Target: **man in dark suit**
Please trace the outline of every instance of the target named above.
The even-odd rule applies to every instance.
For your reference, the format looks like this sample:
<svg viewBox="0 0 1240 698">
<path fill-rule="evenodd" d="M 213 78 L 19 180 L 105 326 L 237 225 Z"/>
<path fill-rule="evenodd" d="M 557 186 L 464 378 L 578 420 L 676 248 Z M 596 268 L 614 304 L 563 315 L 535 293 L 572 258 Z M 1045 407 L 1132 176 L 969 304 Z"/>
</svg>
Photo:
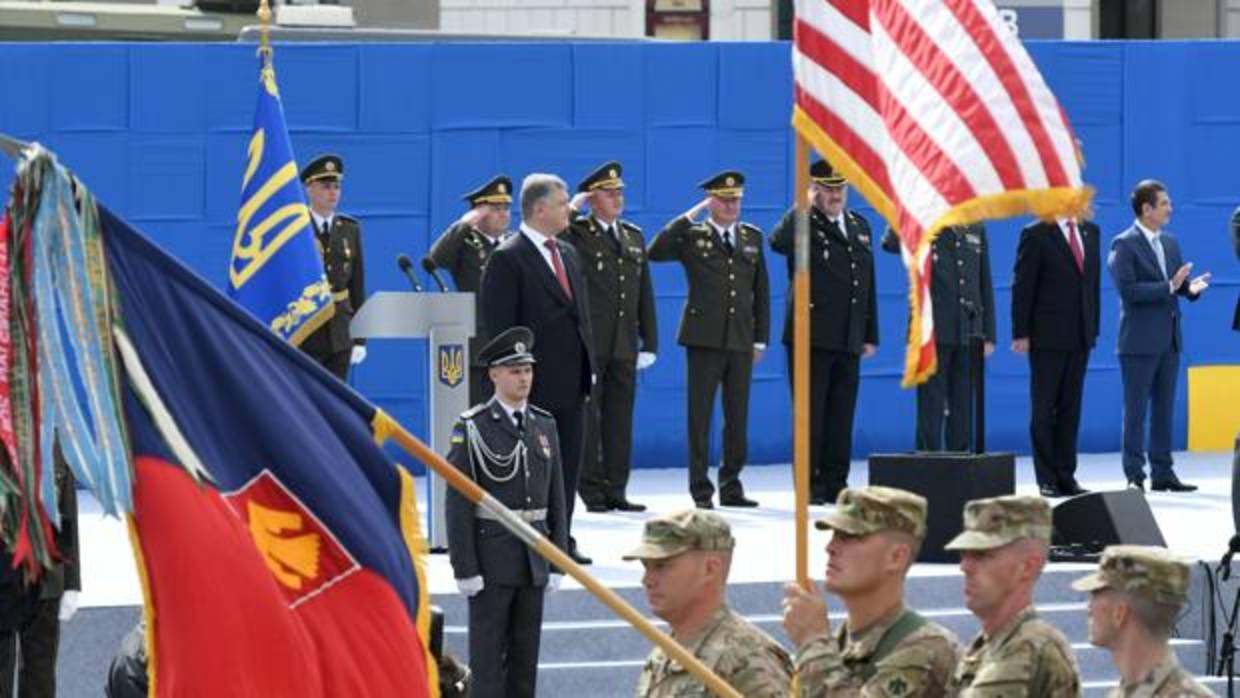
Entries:
<svg viewBox="0 0 1240 698">
<path fill-rule="evenodd" d="M 563 238 L 574 246 L 582 259 L 588 285 L 597 379 L 591 398 L 584 463 L 579 490 L 589 512 L 644 511 L 647 507 L 627 499 L 626 490 L 631 468 L 632 423 L 637 372 L 654 363 L 657 350 L 657 329 L 654 294 L 646 256 L 645 241 L 640 227 L 619 217 L 624 207 L 624 185 L 620 162 L 604 163 L 578 183 L 578 192 L 571 203 L 572 223 Z M 588 202 L 591 215 L 577 213 Z"/>
<path fill-rule="evenodd" d="M 981 336 L 986 357 L 993 352 L 996 339 L 993 283 L 985 227 L 980 223 L 945 228 L 932 243 L 932 270 L 930 288 L 933 316 L 937 371 L 917 389 L 917 424 L 915 446 L 920 451 L 968 451 L 972 428 L 970 365 L 973 339 Z M 883 250 L 900 254 L 900 242 L 894 230 L 888 229 L 882 241 Z"/>
<path fill-rule="evenodd" d="M 54 542 L 62 558 L 31 584 L 23 569 L 13 569 L 11 551 L 0 552 L 0 698 L 17 695 L 23 698 L 54 698 L 56 694 L 56 669 L 61 625 L 74 615 L 81 586 L 76 487 L 71 472 L 57 447 L 54 457 L 60 527 L 54 531 Z M 0 448 L 0 457 L 7 461 L 6 449 Z M 15 676 L 17 680 L 17 693 L 13 691 Z"/>
<path fill-rule="evenodd" d="M 351 338 L 349 323 L 365 299 L 364 267 L 359 221 L 337 211 L 344 172 L 342 159 L 338 155 L 327 154 L 317 157 L 304 167 L 300 175 L 307 193 L 317 247 L 323 260 L 324 270 L 335 299 L 335 312 L 333 317 L 306 338 L 299 347 L 342 380 L 347 380 L 349 366 L 364 361 L 366 354 L 364 340 Z"/>
<path fill-rule="evenodd" d="M 847 482 L 850 465 L 853 424 L 859 381 L 859 360 L 874 355 L 878 344 L 877 298 L 870 225 L 861 215 L 845 208 L 848 192 L 846 179 L 822 159 L 810 167 L 810 297 L 811 356 L 810 391 L 811 504 L 834 503 Z M 795 271 L 795 243 L 796 209 L 788 211 L 769 237 L 772 250 L 786 256 L 790 290 Z M 794 295 L 788 292 L 783 341 L 788 353 L 789 379 L 793 382 Z"/>
<path fill-rule="evenodd" d="M 491 392 L 487 369 L 477 361 L 478 349 L 487 341 L 479 290 L 482 273 L 492 253 L 501 242 L 509 227 L 512 183 L 508 177 L 500 175 L 462 197 L 472 206 L 460 219 L 447 228 L 433 244 L 426 257 L 433 266 L 448 270 L 457 291 L 475 294 L 475 334 L 469 343 L 471 372 L 470 377 L 470 404 L 480 403 L 490 396 Z"/>
<path fill-rule="evenodd" d="M 1194 302 L 1209 285 L 1209 273 L 1188 280 L 1193 264 L 1184 262 L 1176 238 L 1162 229 L 1171 218 L 1172 204 L 1164 184 L 1154 180 L 1142 180 L 1134 189 L 1131 200 L 1136 219 L 1131 227 L 1113 239 L 1107 265 L 1121 300 L 1119 336 L 1117 346 L 1124 388 L 1123 465 L 1130 488 L 1144 490 L 1146 453 L 1144 432 L 1147 406 L 1152 404 L 1148 452 L 1152 490 L 1186 492 L 1198 489 L 1179 480 L 1172 467 L 1171 438 L 1174 402 L 1182 344 L 1179 299 L 1180 295 Z"/>
<path fill-rule="evenodd" d="M 563 456 L 564 484 L 569 553 L 579 564 L 590 564 L 590 559 L 579 552 L 570 532 L 582 457 L 585 402 L 591 391 L 594 373 L 593 344 L 587 287 L 582 274 L 582 263 L 573 246 L 557 238 L 569 225 L 569 199 L 563 179 L 549 174 L 531 174 L 523 180 L 520 196 L 522 219 L 519 233 L 508 237 L 493 253 L 482 276 L 482 304 L 487 332 L 495 334 L 519 325 L 531 328 L 539 340 L 534 356 L 545 369 L 529 400 L 554 415 Z"/>
<path fill-rule="evenodd" d="M 1035 473 L 1041 494 L 1046 497 L 1070 496 L 1085 493 L 1075 477 L 1082 394 L 1089 355 L 1098 335 L 1100 292 L 1100 230 L 1093 222 L 1082 219 L 1063 218 L 1033 223 L 1022 229 L 1015 264 L 1012 291 L 1012 351 L 1029 355 L 1032 410 L 1030 429 Z"/>
<path fill-rule="evenodd" d="M 680 261 L 688 278 L 688 295 L 679 327 L 678 342 L 687 348 L 689 472 L 690 492 L 698 508 L 710 509 L 715 488 L 708 477 L 709 441 L 713 406 L 718 388 L 723 385 L 724 433 L 723 463 L 718 472 L 720 503 L 725 506 L 756 507 L 759 503 L 746 497 L 739 476 L 747 456 L 747 417 L 752 368 L 765 351 L 769 335 L 769 283 L 763 251 L 763 233 L 758 227 L 739 221 L 745 176 L 738 171 L 724 171 L 698 184 L 708 194 L 699 204 L 669 223 L 654 237 L 647 252 L 652 261 Z M 694 218 L 708 208 L 708 219 L 696 223 Z"/>
<path fill-rule="evenodd" d="M 1233 244 L 1237 258 L 1240 259 L 1240 208 L 1237 208 L 1233 215 L 1231 223 L 1231 234 Z M 1240 297 L 1238 297 L 1234 313 L 1233 324 L 1233 329 L 1240 332 Z"/>
<path fill-rule="evenodd" d="M 470 666 L 474 681 L 472 694 L 477 698 L 534 698 L 545 590 L 558 589 L 561 575 L 551 570 L 547 562 L 507 529 L 487 510 L 474 505 L 452 488 L 444 500 L 450 559 L 459 590 L 468 597 Z M 453 429 L 448 460 L 493 497 L 513 511 L 559 547 L 567 550 L 567 524 L 561 464 L 561 451 L 554 416 L 529 402 L 534 376 L 534 334 L 519 325 L 501 333 L 480 351 L 479 360 L 487 365 L 495 390 L 491 400 L 465 411 Z"/>
</svg>

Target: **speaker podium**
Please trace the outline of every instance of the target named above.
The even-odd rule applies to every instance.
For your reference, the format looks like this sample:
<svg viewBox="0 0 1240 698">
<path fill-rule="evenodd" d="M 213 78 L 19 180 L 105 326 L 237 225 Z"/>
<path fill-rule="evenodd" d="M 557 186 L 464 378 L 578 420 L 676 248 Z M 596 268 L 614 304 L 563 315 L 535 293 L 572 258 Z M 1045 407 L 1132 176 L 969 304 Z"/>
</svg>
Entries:
<svg viewBox="0 0 1240 698">
<path fill-rule="evenodd" d="M 869 460 L 869 484 L 900 488 L 924 496 L 928 502 L 927 533 L 918 557 L 918 562 L 959 562 L 959 554 L 942 548 L 963 529 L 963 506 L 969 500 L 1015 494 L 1015 456 L 1009 453 L 912 452 L 895 454 L 872 454 Z"/>
<path fill-rule="evenodd" d="M 408 339 L 427 338 L 429 342 L 429 365 L 430 447 L 442 456 L 448 452 L 452 427 L 460 414 L 469 408 L 469 362 L 468 341 L 474 332 L 474 293 L 378 292 L 368 298 L 349 325 L 353 337 L 369 339 Z M 427 539 L 432 550 L 445 550 L 447 545 L 443 505 L 447 484 L 428 468 Z"/>
</svg>

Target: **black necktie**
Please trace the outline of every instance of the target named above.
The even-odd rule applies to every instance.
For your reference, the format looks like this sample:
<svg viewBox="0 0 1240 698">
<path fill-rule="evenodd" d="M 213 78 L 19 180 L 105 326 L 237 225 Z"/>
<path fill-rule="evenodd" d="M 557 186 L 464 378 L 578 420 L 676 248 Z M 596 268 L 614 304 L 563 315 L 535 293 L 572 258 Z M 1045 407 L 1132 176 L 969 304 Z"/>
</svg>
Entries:
<svg viewBox="0 0 1240 698">
<path fill-rule="evenodd" d="M 723 239 L 723 245 L 728 255 L 732 255 L 734 251 L 731 232 L 732 231 L 726 229 L 720 232 Z"/>
<path fill-rule="evenodd" d="M 517 427 L 518 431 L 523 431 L 523 414 L 521 410 L 515 410 L 513 413 L 513 418 Z"/>
</svg>

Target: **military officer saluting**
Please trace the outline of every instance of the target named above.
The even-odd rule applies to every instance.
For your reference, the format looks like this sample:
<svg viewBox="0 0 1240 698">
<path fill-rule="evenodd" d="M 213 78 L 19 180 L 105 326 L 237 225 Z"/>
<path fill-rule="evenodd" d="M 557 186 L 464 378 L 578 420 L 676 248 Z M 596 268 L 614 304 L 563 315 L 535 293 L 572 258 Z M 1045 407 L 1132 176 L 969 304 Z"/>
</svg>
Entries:
<svg viewBox="0 0 1240 698">
<path fill-rule="evenodd" d="M 1189 577 L 1189 566 L 1162 547 L 1113 544 L 1105 549 L 1096 572 L 1075 581 L 1072 586 L 1076 590 L 1090 593 L 1089 610 L 1089 636 L 1092 644 L 1109 649 L 1116 667 L 1121 675 L 1120 685 L 1109 693 L 1112 698 L 1142 697 L 1149 698 L 1192 698 L 1214 696 L 1182 669 L 1168 640 L 1186 600 Z"/>
<path fill-rule="evenodd" d="M 810 233 L 810 341 L 811 349 L 810 402 L 811 504 L 833 503 L 846 485 L 850 467 L 853 424 L 860 376 L 859 363 L 876 352 L 878 343 L 877 297 L 870 225 L 863 216 L 845 208 L 848 192 L 846 180 L 823 159 L 811 165 L 810 206 L 808 218 Z M 790 282 L 795 274 L 795 209 L 788 211 L 772 233 L 769 243 L 774 251 L 786 256 Z M 783 342 L 788 352 L 789 380 L 793 380 L 794 295 L 788 293 Z"/>
<path fill-rule="evenodd" d="M 470 384 L 470 404 L 477 404 L 490 396 L 492 390 L 485 365 L 477 360 L 478 349 L 487 341 L 483 314 L 478 304 L 481 275 L 492 253 L 508 232 L 511 219 L 512 182 L 506 175 L 499 175 L 462 197 L 471 208 L 444 231 L 432 245 L 426 257 L 430 263 L 449 272 L 457 291 L 475 293 L 475 335 L 469 342 L 471 367 Z"/>
<path fill-rule="evenodd" d="M 315 158 L 299 173 L 307 194 L 316 243 L 323 260 L 324 270 L 335 300 L 334 316 L 306 338 L 299 347 L 342 380 L 346 380 L 350 364 L 360 363 L 366 356 L 364 340 L 351 338 L 349 323 L 365 300 L 364 268 L 359 221 L 337 211 L 344 172 L 343 160 L 337 155 L 326 154 Z"/>
<path fill-rule="evenodd" d="M 928 451 L 967 451 L 972 428 L 969 374 L 971 343 L 976 336 L 983 339 L 985 356 L 993 352 L 996 338 L 993 282 L 985 227 L 981 223 L 947 228 L 941 231 L 932 245 L 932 274 L 930 284 L 938 370 L 930 379 L 917 387 L 917 406 L 916 449 Z M 888 229 L 882 240 L 882 249 L 899 255 L 901 244 L 894 230 Z"/>
<path fill-rule="evenodd" d="M 444 500 L 450 559 L 459 590 L 469 598 L 469 640 L 470 668 L 474 678 L 473 695 L 479 698 L 519 698 L 534 697 L 545 588 L 557 589 L 561 575 L 552 572 L 547 562 L 501 525 L 489 511 L 476 507 L 452 488 Z M 487 365 L 495 390 L 492 399 L 463 413 L 453 430 L 448 461 L 563 550 L 568 550 L 561 455 L 554 418 L 547 412 L 527 402 L 533 380 L 533 333 L 524 326 L 513 326 L 492 340 L 480 351 L 479 360 Z"/>
<path fill-rule="evenodd" d="M 574 246 L 582 259 L 587 285 L 597 373 L 590 404 L 586 447 L 579 491 L 589 511 L 644 511 L 646 506 L 627 500 L 626 491 L 631 465 L 632 422 L 637 372 L 654 363 L 657 350 L 657 329 L 654 294 L 646 256 L 646 244 L 640 227 L 619 218 L 625 203 L 621 163 L 606 162 L 579 182 L 578 191 L 569 205 L 573 210 L 570 228 L 562 237 Z M 577 213 L 588 202 L 591 215 Z"/>
<path fill-rule="evenodd" d="M 738 171 L 724 171 L 698 184 L 708 197 L 669 223 L 652 240 L 648 253 L 652 261 L 680 261 L 688 279 L 688 293 L 679 328 L 678 342 L 686 348 L 688 368 L 688 428 L 690 493 L 697 507 L 710 509 L 715 488 L 708 477 L 711 418 L 716 392 L 722 383 L 724 419 L 723 462 L 718 474 L 720 503 L 726 506 L 756 507 L 759 503 L 746 497 L 739 476 L 747 457 L 748 404 L 753 366 L 765 350 L 769 335 L 769 283 L 763 251 L 763 233 L 758 227 L 739 221 L 745 177 Z M 708 208 L 708 219 L 697 223 L 694 218 Z"/>
</svg>

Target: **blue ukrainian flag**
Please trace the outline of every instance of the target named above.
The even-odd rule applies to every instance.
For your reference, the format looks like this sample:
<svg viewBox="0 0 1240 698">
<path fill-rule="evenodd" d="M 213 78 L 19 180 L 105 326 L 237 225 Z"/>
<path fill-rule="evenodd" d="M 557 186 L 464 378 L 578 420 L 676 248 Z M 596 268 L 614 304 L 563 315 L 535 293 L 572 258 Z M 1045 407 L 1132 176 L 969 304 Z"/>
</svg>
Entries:
<svg viewBox="0 0 1240 698">
<path fill-rule="evenodd" d="M 288 135 L 273 68 L 269 56 L 263 56 L 254 128 L 247 150 L 247 160 L 229 270 L 228 295 L 286 341 L 297 345 L 332 316 L 334 307 L 330 286 L 324 275 L 323 264 L 313 236 L 309 213 Z"/>
</svg>

